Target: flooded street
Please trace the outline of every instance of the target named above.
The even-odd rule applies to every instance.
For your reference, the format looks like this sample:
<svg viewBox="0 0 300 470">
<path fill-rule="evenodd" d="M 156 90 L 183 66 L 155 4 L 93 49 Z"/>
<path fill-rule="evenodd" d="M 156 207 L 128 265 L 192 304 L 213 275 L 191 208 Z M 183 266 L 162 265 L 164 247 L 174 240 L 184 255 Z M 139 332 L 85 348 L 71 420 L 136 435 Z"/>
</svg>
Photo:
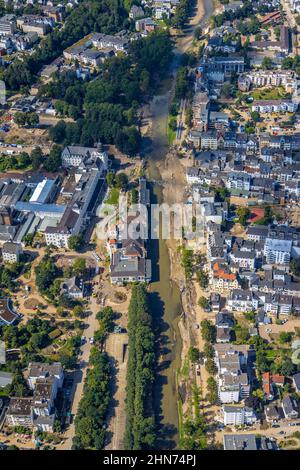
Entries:
<svg viewBox="0 0 300 470">
<path fill-rule="evenodd" d="M 176 447 L 178 442 L 178 412 L 176 378 L 177 373 L 180 367 L 182 342 L 178 327 L 178 322 L 182 311 L 180 291 L 177 285 L 170 279 L 170 260 L 168 248 L 165 240 L 151 240 L 151 251 L 153 267 L 153 281 L 150 286 L 151 305 L 153 314 L 154 324 L 157 336 L 158 377 L 156 381 L 154 402 L 157 422 L 159 430 L 157 447 L 161 449 L 171 449 Z M 165 80 L 150 106 L 150 111 L 152 123 L 151 135 L 144 149 L 144 155 L 147 161 L 147 173 L 148 179 L 157 181 L 161 180 L 160 165 L 165 159 L 169 149 L 167 138 L 168 111 L 174 85 L 174 80 L 177 70 L 180 65 L 182 54 L 191 46 L 194 29 L 201 24 L 213 13 L 213 0 L 199 0 L 194 15 L 184 33 L 177 41 L 174 51 L 174 57 L 170 69 L 170 76 Z M 151 185 L 151 202 L 160 204 L 165 202 L 163 187 L 154 181 Z"/>
</svg>

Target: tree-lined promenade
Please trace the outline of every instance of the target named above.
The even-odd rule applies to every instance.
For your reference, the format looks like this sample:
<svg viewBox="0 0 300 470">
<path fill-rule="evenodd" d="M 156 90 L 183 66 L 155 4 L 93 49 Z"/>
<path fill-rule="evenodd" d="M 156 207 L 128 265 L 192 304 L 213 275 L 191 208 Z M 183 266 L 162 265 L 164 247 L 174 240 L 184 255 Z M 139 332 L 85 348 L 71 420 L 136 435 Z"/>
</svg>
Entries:
<svg viewBox="0 0 300 470">
<path fill-rule="evenodd" d="M 154 371 L 155 367 L 154 336 L 151 315 L 149 310 L 148 293 L 143 285 L 138 285 L 133 287 L 131 300 L 128 313 L 128 332 L 129 338 L 128 349 L 129 347 L 128 356 L 126 398 L 126 428 L 124 440 L 124 449 L 133 450 L 150 449 L 155 447 L 156 434 L 153 407 L 153 385 L 155 377 Z"/>
</svg>

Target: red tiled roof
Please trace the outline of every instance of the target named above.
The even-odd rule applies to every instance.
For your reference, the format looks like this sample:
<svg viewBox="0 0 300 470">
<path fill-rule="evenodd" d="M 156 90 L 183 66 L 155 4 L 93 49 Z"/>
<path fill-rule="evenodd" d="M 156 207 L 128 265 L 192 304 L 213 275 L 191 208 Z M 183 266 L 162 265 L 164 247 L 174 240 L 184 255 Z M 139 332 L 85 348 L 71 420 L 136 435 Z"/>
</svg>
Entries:
<svg viewBox="0 0 300 470">
<path fill-rule="evenodd" d="M 262 380 L 263 390 L 266 395 L 270 395 L 271 393 L 271 385 L 270 376 L 270 372 L 267 372 L 262 375 Z"/>
<path fill-rule="evenodd" d="M 226 272 L 220 267 L 218 262 L 215 262 L 213 265 L 213 273 L 214 277 L 230 280 L 234 281 L 236 279 L 236 275 L 232 273 L 228 273 Z"/>
<path fill-rule="evenodd" d="M 278 374 L 274 374 L 273 376 L 272 374 L 271 380 L 272 378 L 272 382 L 274 382 L 276 384 L 284 385 L 285 379 L 286 378 L 282 375 Z"/>
</svg>

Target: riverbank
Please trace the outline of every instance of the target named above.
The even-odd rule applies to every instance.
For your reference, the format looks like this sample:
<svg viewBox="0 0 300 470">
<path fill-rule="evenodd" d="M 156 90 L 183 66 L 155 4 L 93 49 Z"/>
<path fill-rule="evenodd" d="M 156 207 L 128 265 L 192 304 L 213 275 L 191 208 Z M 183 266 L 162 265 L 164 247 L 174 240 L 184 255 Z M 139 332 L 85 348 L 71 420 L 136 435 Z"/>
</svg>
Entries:
<svg viewBox="0 0 300 470">
<path fill-rule="evenodd" d="M 186 359 L 190 345 L 193 343 L 191 324 L 196 321 L 190 305 L 191 297 L 185 282 L 178 251 L 180 240 L 160 240 L 151 242 L 151 250 L 153 262 L 153 274 L 154 280 L 150 288 L 154 325 L 158 339 L 158 376 L 154 392 L 155 398 L 157 423 L 159 431 L 158 442 L 158 449 L 171 449 L 177 446 L 179 421 L 178 412 L 178 374 Z M 170 205 L 183 202 L 186 184 L 185 169 L 178 156 L 176 150 L 170 149 L 167 140 L 167 127 L 169 107 L 174 90 L 176 71 L 180 65 L 181 57 L 192 45 L 194 37 L 194 30 L 211 16 L 215 5 L 212 0 L 197 0 L 195 14 L 181 37 L 178 37 L 174 51 L 174 58 L 170 69 L 171 75 L 163 84 L 159 92 L 153 99 L 147 111 L 148 129 L 147 135 L 149 139 L 148 148 L 144 152 L 147 162 L 147 175 L 150 180 L 163 180 L 163 187 L 155 182 L 151 183 L 151 202 L 160 204 L 164 202 Z"/>
</svg>

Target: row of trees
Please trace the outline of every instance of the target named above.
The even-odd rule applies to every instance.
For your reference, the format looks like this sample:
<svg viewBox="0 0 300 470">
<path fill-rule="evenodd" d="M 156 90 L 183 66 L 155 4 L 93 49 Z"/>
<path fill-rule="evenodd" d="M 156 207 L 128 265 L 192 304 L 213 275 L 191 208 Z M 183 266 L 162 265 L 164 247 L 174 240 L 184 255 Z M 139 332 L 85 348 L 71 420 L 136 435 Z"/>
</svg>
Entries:
<svg viewBox="0 0 300 470">
<path fill-rule="evenodd" d="M 200 389 L 194 385 L 192 390 L 193 406 L 193 413 L 189 416 L 183 419 L 180 441 L 179 442 L 179 448 L 185 450 L 203 450 L 207 448 L 207 425 L 205 419 L 201 410 L 202 393 Z"/>
<path fill-rule="evenodd" d="M 105 423 L 110 401 L 109 383 L 110 381 L 110 368 L 109 359 L 106 353 L 102 353 L 97 348 L 92 348 L 89 363 L 91 367 L 88 369 L 84 387 L 83 396 L 80 402 L 78 412 L 75 421 L 75 436 L 73 439 L 73 450 L 90 449 L 101 450 L 104 446 L 107 433 Z"/>
<path fill-rule="evenodd" d="M 154 334 L 152 330 L 152 319 L 149 311 L 148 296 L 146 289 L 143 285 L 135 285 L 132 290 L 132 295 L 129 307 L 128 314 L 129 319 L 128 326 L 129 344 L 127 373 L 126 402 L 126 427 L 124 441 L 125 449 L 134 450 L 148 449 L 154 448 L 155 442 L 155 427 L 153 407 L 153 389 L 155 361 L 154 342 Z"/>
<path fill-rule="evenodd" d="M 190 15 L 191 15 L 192 9 L 195 3 L 195 0 L 180 0 L 176 7 L 174 16 L 173 17 L 171 22 L 173 27 L 180 29 L 182 29 L 185 25 Z"/>
<path fill-rule="evenodd" d="M 14 121 L 18 126 L 22 127 L 27 126 L 31 127 L 32 126 L 36 126 L 39 122 L 39 117 L 37 113 L 33 112 L 16 112 L 14 116 Z"/>
<path fill-rule="evenodd" d="M 53 145 L 48 156 L 45 156 L 42 152 L 41 148 L 39 147 L 34 148 L 30 154 L 26 152 L 21 152 L 16 155 L 12 155 L 7 159 L 7 155 L 0 156 L 0 171 L 20 170 L 24 170 L 31 169 L 35 171 L 39 169 L 42 165 L 46 171 L 52 172 L 56 172 L 60 169 L 61 165 L 61 147 L 57 145 Z"/>
</svg>

